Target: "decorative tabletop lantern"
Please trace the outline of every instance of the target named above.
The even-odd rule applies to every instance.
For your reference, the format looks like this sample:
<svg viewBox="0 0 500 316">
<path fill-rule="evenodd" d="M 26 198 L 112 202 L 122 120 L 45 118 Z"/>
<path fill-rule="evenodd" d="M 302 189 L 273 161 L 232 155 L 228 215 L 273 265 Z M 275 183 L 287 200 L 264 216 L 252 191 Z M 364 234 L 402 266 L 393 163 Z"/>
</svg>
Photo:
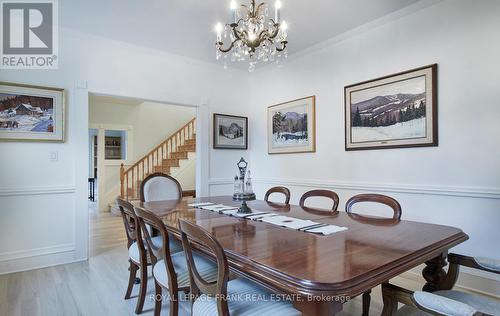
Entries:
<svg viewBox="0 0 500 316">
<path fill-rule="evenodd" d="M 241 158 L 237 165 L 240 173 L 239 178 L 236 174 L 235 178 L 233 198 L 234 201 L 242 201 L 242 204 L 238 211 L 240 213 L 251 213 L 251 209 L 248 206 L 246 201 L 256 200 L 256 196 L 254 192 L 253 192 L 250 173 L 249 169 L 247 174 L 247 170 L 248 163 L 242 158 Z M 245 177 L 246 173 L 247 175 L 245 182 Z"/>
</svg>

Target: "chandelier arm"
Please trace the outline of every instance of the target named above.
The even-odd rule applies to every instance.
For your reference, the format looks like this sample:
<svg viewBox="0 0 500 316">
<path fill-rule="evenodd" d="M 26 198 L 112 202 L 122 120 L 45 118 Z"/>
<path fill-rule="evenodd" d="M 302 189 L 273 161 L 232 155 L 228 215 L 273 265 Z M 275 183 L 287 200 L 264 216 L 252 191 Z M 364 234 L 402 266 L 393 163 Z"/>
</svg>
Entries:
<svg viewBox="0 0 500 316">
<path fill-rule="evenodd" d="M 275 24 L 274 23 L 274 28 L 273 33 L 269 35 L 269 38 L 274 39 L 279 33 L 280 27 L 279 23 Z"/>
<path fill-rule="evenodd" d="M 229 47 L 225 49 L 222 47 L 223 43 L 222 42 L 218 42 L 217 45 L 218 45 L 217 47 L 220 52 L 225 53 L 229 52 L 234 46 L 236 42 L 240 40 L 241 39 L 235 39 L 230 45 Z"/>
<path fill-rule="evenodd" d="M 234 35 L 236 39 L 242 40 L 243 36 L 244 38 L 246 34 L 246 31 L 239 32 L 236 27 L 237 26 L 232 27 L 233 33 L 233 35 Z"/>
<path fill-rule="evenodd" d="M 287 43 L 287 41 L 283 41 L 281 42 L 282 46 L 281 48 L 277 47 L 276 46 L 276 51 L 281 52 L 285 50 L 287 46 L 288 41 Z"/>
</svg>

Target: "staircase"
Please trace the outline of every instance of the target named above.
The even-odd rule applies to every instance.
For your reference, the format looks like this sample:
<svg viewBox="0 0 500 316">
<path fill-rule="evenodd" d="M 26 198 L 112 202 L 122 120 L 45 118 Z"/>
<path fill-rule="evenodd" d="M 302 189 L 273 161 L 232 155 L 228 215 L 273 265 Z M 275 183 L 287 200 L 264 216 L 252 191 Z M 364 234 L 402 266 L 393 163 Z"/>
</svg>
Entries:
<svg viewBox="0 0 500 316">
<path fill-rule="evenodd" d="M 192 120 L 187 123 L 133 165 L 127 168 L 122 164 L 120 170 L 120 196 L 127 200 L 135 200 L 140 199 L 140 187 L 143 180 L 150 174 L 158 172 L 170 174 L 171 168 L 175 167 L 179 167 L 179 160 L 188 159 L 188 153 L 196 151 L 196 144 L 195 117 Z"/>
</svg>

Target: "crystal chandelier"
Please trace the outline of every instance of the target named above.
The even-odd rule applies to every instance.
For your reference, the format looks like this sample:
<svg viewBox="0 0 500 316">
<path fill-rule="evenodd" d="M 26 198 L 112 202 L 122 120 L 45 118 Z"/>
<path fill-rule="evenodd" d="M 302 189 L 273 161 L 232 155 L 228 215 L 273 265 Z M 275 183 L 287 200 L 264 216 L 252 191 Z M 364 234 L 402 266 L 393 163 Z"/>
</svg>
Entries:
<svg viewBox="0 0 500 316">
<path fill-rule="evenodd" d="M 255 0 L 251 0 L 251 5 L 241 5 L 239 10 L 235 0 L 232 0 L 230 5 L 232 22 L 225 25 L 218 23 L 215 28 L 217 33 L 216 50 L 216 58 L 220 60 L 221 56 L 224 60 L 224 67 L 227 67 L 227 61 L 228 57 L 233 62 L 249 61 L 249 72 L 255 71 L 255 66 L 258 61 L 280 63 L 282 59 L 287 57 L 287 25 L 285 21 L 281 21 L 280 13 L 281 7 L 281 1 L 277 0 L 275 4 L 274 19 L 268 18 L 269 10 L 266 3 L 261 3 L 256 6 Z M 229 43 L 226 47 L 225 42 Z"/>
</svg>

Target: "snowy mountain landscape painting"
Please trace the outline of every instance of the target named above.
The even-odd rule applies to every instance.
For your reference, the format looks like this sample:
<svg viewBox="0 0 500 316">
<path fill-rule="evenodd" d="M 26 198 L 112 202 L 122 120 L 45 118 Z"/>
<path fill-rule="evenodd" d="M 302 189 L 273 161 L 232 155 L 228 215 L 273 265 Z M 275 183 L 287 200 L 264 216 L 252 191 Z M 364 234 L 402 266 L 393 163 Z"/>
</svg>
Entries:
<svg viewBox="0 0 500 316">
<path fill-rule="evenodd" d="M 312 151 L 314 147 L 314 97 L 307 98 L 281 104 L 275 106 L 269 107 L 268 113 L 270 125 L 269 128 L 270 135 L 268 135 L 269 141 L 269 153 L 276 153 L 297 152 Z"/>
<path fill-rule="evenodd" d="M 62 116 L 63 96 L 61 90 L 42 90 L 37 87 L 18 86 L 9 84 L 0 84 L 0 139 L 49 140 L 62 140 Z"/>
<path fill-rule="evenodd" d="M 420 146 L 433 146 L 437 140 L 435 126 L 435 109 L 436 105 L 433 72 L 434 66 L 429 67 L 346 87 L 346 150 Z"/>
<path fill-rule="evenodd" d="M 234 116 L 230 115 L 214 114 L 214 148 L 219 149 L 247 149 L 247 137 L 248 119 L 245 117 Z"/>
</svg>

